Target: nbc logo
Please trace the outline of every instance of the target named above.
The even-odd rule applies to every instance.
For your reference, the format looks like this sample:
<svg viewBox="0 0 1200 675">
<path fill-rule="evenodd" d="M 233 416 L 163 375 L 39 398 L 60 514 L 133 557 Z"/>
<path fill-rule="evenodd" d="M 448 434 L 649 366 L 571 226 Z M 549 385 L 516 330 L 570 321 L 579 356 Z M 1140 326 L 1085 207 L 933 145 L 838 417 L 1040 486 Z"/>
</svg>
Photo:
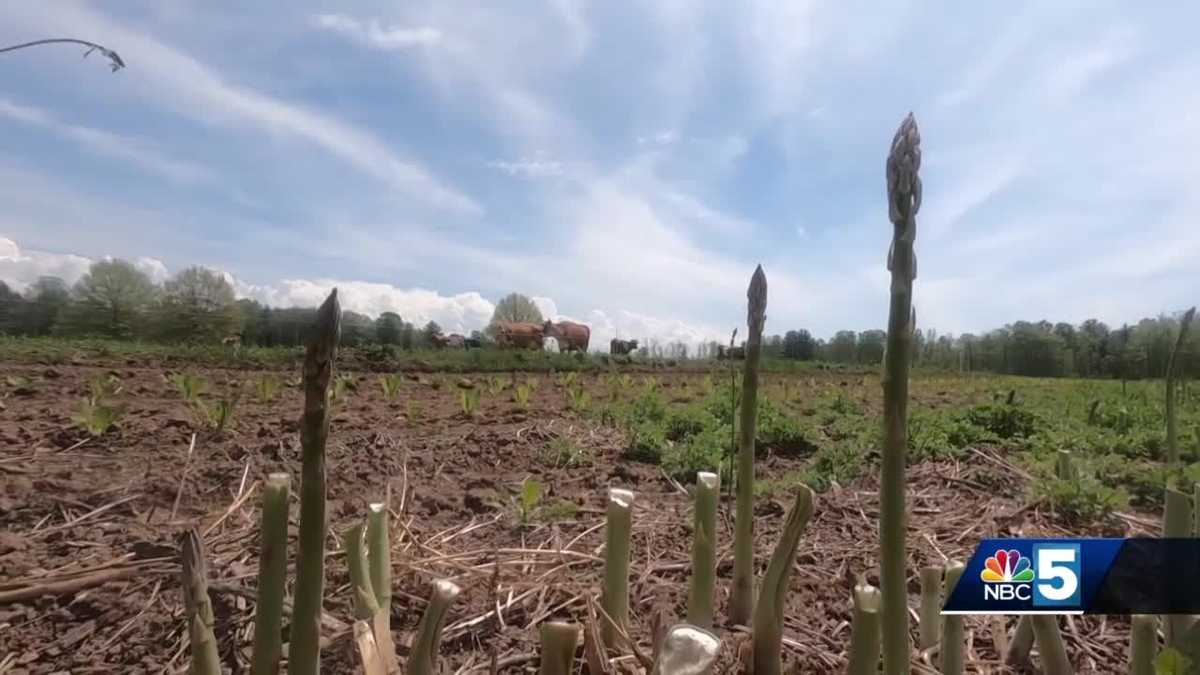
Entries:
<svg viewBox="0 0 1200 675">
<path fill-rule="evenodd" d="M 980 575 L 982 581 L 990 583 L 1025 583 L 1034 581 L 1035 577 L 1029 557 L 1022 557 L 1019 551 L 1013 550 L 999 550 L 985 560 L 985 566 Z"/>
<path fill-rule="evenodd" d="M 1028 601 L 1031 597 L 1031 582 L 1036 578 L 1030 559 L 1022 556 L 1016 549 L 1005 550 L 1001 549 L 986 559 L 984 568 L 980 571 L 980 578 L 984 583 L 984 598 L 991 600 L 1017 600 Z"/>
</svg>

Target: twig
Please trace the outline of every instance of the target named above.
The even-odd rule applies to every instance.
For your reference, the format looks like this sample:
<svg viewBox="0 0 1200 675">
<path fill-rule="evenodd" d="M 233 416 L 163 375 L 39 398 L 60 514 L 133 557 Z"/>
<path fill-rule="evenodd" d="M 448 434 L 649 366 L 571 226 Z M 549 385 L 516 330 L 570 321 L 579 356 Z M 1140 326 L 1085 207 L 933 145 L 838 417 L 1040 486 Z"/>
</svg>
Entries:
<svg viewBox="0 0 1200 675">
<path fill-rule="evenodd" d="M 0 606 L 46 596 L 62 596 L 71 595 L 85 589 L 134 576 L 143 572 L 136 567 L 125 567 L 98 572 L 87 576 L 55 582 L 36 584 L 10 591 L 0 592 Z"/>
<path fill-rule="evenodd" d="M 91 511 L 69 521 L 26 535 L 31 538 L 38 537 L 54 532 L 64 530 L 79 524 L 83 521 L 98 515 L 118 506 L 138 499 L 142 495 L 138 494 L 134 494 L 117 500 L 108 504 L 96 508 Z"/>
<path fill-rule="evenodd" d="M 193 431 L 186 456 L 185 464 L 177 491 L 170 514 L 169 521 L 174 521 L 181 500 L 182 494 L 188 475 L 191 465 L 196 439 L 196 434 Z"/>
</svg>

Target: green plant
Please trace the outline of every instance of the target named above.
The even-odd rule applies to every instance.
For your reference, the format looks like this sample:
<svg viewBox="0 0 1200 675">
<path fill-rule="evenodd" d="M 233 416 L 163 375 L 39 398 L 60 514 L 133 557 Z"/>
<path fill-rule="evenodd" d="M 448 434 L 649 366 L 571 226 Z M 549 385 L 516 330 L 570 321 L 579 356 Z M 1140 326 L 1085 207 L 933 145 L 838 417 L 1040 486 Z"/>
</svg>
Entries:
<svg viewBox="0 0 1200 675">
<path fill-rule="evenodd" d="M 406 670 L 406 675 L 434 675 L 438 672 L 437 661 L 446 614 L 461 590 L 458 586 L 447 580 L 435 580 L 433 584 L 433 588 L 430 599 L 416 631 Z"/>
<path fill-rule="evenodd" d="M 410 423 L 418 423 L 423 420 L 424 410 L 424 406 L 420 401 L 414 400 L 409 400 L 406 405 L 406 417 Z"/>
<path fill-rule="evenodd" d="M 728 430 L 722 426 L 705 429 L 678 442 L 669 443 L 661 452 L 660 459 L 663 468 L 671 477 L 681 481 L 692 481 L 699 472 L 716 472 L 720 470 L 722 462 L 728 451 Z"/>
<path fill-rule="evenodd" d="M 251 675 L 274 675 L 278 672 L 282 651 L 282 617 L 287 571 L 287 533 L 290 484 L 290 475 L 286 473 L 273 473 L 268 476 L 263 492 L 260 534 L 261 538 L 255 616 L 254 641 L 251 662 Z"/>
<path fill-rule="evenodd" d="M 591 458 L 587 450 L 565 438 L 559 437 L 554 439 L 540 452 L 542 462 L 553 468 L 574 468 L 590 464 Z"/>
<path fill-rule="evenodd" d="M 919 632 L 918 649 L 925 650 L 937 644 L 941 638 L 942 616 L 941 618 L 943 568 L 939 566 L 928 566 L 922 568 L 919 575 L 920 587 L 919 624 Z"/>
<path fill-rule="evenodd" d="M 519 524 L 523 527 L 529 524 L 535 515 L 542 501 L 542 485 L 531 477 L 527 477 L 522 483 L 518 495 L 513 499 L 514 513 Z"/>
<path fill-rule="evenodd" d="M 91 377 L 88 381 L 89 395 L 88 399 L 93 405 L 98 404 L 110 397 L 118 394 L 122 389 L 122 385 L 120 379 L 115 375 L 111 373 Z"/>
<path fill-rule="evenodd" d="M 942 617 L 941 638 L 941 667 L 940 671 L 942 675 L 961 675 L 964 671 L 964 657 L 963 650 L 964 632 L 963 617 L 959 615 L 946 615 Z M 949 598 L 964 571 L 964 565 L 959 562 L 953 562 L 946 567 L 944 575 L 944 596 Z"/>
<path fill-rule="evenodd" d="M 852 595 L 853 608 L 851 634 L 850 656 L 847 675 L 877 675 L 880 650 L 880 623 L 879 612 L 881 597 L 879 591 L 861 579 L 854 589 Z"/>
<path fill-rule="evenodd" d="M 520 384 L 515 387 L 514 394 L 514 400 L 520 409 L 527 410 L 529 406 L 530 397 L 533 391 L 532 387 L 527 384 Z"/>
<path fill-rule="evenodd" d="M 1025 438 L 1033 436 L 1039 429 L 1041 424 L 1036 414 L 1022 408 L 1016 404 L 982 404 L 969 409 L 966 413 L 965 417 L 968 422 L 992 433 L 1002 439 Z"/>
<path fill-rule="evenodd" d="M 578 625 L 568 623 L 551 621 L 542 624 L 540 628 L 541 654 L 539 675 L 570 675 L 573 671 L 574 659 L 579 631 Z"/>
<path fill-rule="evenodd" d="M 615 646 L 617 629 L 627 630 L 629 611 L 629 570 L 633 493 L 629 490 L 610 488 L 607 506 L 605 560 L 601 605 L 613 623 L 605 621 L 601 629 L 601 638 L 604 644 L 610 647 Z"/>
<path fill-rule="evenodd" d="M 480 406 L 480 401 L 481 391 L 476 387 L 459 388 L 459 402 L 464 415 L 468 417 L 473 417 Z"/>
<path fill-rule="evenodd" d="M 914 247 L 916 220 L 921 198 L 920 163 L 920 135 L 914 118 L 910 112 L 896 132 L 886 165 L 889 220 L 892 224 L 892 239 L 886 265 L 891 275 L 889 312 L 882 381 L 884 404 L 884 437 L 880 487 L 880 581 L 882 596 L 881 614 L 883 675 L 904 675 L 909 671 L 910 652 L 905 539 L 907 529 L 906 488 L 907 419 L 909 376 L 915 318 L 912 307 L 913 287 L 916 271 Z"/>
<path fill-rule="evenodd" d="M 335 410 L 340 409 L 350 394 L 357 390 L 357 382 L 351 374 L 347 373 L 336 376 L 333 381 L 333 385 L 329 394 L 330 404 Z"/>
<path fill-rule="evenodd" d="M 190 672 L 194 675 L 221 675 L 222 671 L 219 656 L 217 643 L 213 630 L 215 619 L 211 600 L 208 592 L 207 565 L 200 536 L 194 527 L 183 533 L 181 544 L 182 581 L 185 610 L 192 655 Z"/>
<path fill-rule="evenodd" d="M 733 580 L 729 608 L 729 620 L 747 626 L 754 614 L 753 521 L 755 436 L 757 416 L 757 393 L 762 334 L 767 300 L 767 287 L 765 275 L 760 264 L 753 274 L 747 293 L 748 304 L 747 315 L 749 333 L 746 345 L 739 428 L 739 437 L 737 461 Z M 755 672 L 761 667 L 777 670 L 779 666 L 759 662 L 758 633 L 756 629 Z M 758 675 L 767 675 L 765 670 Z"/>
<path fill-rule="evenodd" d="M 693 522 L 692 575 L 690 580 L 687 617 L 688 622 L 702 628 L 710 628 L 713 620 L 716 565 L 716 525 L 717 505 L 720 489 L 720 479 L 718 474 L 707 472 L 699 472 L 696 477 Z"/>
<path fill-rule="evenodd" d="M 1179 331 L 1168 361 L 1165 380 L 1166 392 L 1165 400 L 1166 416 L 1166 435 L 1168 462 L 1172 465 L 1179 463 L 1179 450 L 1177 436 L 1176 387 L 1176 365 L 1179 352 L 1186 339 L 1188 329 L 1195 315 L 1195 306 L 1186 311 L 1181 320 Z"/>
<path fill-rule="evenodd" d="M 504 391 L 508 387 L 508 382 L 502 377 L 494 375 L 488 378 L 488 386 L 487 384 L 488 393 L 494 396 Z"/>
<path fill-rule="evenodd" d="M 379 380 L 385 401 L 391 402 L 395 400 L 399 394 L 402 383 L 402 377 L 398 374 L 393 373 L 379 376 Z"/>
<path fill-rule="evenodd" d="M 281 382 L 277 376 L 269 374 L 263 374 L 254 381 L 254 385 L 257 396 L 260 402 L 265 403 L 270 403 L 275 399 L 281 387 Z"/>
<path fill-rule="evenodd" d="M 31 389 L 34 384 L 34 380 L 25 376 L 7 376 L 5 379 L 6 384 L 13 389 Z"/>
<path fill-rule="evenodd" d="M 581 386 L 575 386 L 567 388 L 568 402 L 568 407 L 573 410 L 579 412 L 586 411 L 590 405 L 591 398 L 589 393 Z"/>
<path fill-rule="evenodd" d="M 783 622 L 790 577 L 795 564 L 796 551 L 801 537 L 813 513 L 814 507 L 814 494 L 808 487 L 800 486 L 797 491 L 795 502 L 789 512 L 783 529 L 764 576 L 755 608 L 753 623 L 753 674 L 758 675 L 782 675 L 782 656 Z"/>
<path fill-rule="evenodd" d="M 1031 615 L 1031 623 L 1040 658 L 1044 675 L 1069 675 L 1073 672 L 1066 653 L 1058 623 L 1058 616 L 1049 614 Z"/>
<path fill-rule="evenodd" d="M 101 436 L 113 426 L 123 413 L 123 408 L 119 406 L 109 405 L 102 402 L 96 402 L 86 399 L 81 401 L 80 409 L 72 418 L 74 422 L 80 426 L 93 436 Z"/>
<path fill-rule="evenodd" d="M 190 373 L 180 373 L 172 376 L 171 381 L 179 392 L 184 401 L 190 404 L 198 401 L 200 396 L 208 390 L 208 380 L 202 376 Z"/>
<path fill-rule="evenodd" d="M 232 421 L 237 400 L 236 393 L 235 395 L 223 397 L 209 405 L 199 401 L 197 403 L 205 413 L 209 424 L 212 429 L 218 433 L 222 433 Z"/>
<path fill-rule="evenodd" d="M 1084 523 L 1104 519 L 1127 504 L 1127 498 L 1122 490 L 1105 485 L 1091 476 L 1082 475 L 1072 479 L 1065 480 L 1055 477 L 1047 477 L 1033 484 L 1033 497 L 1045 500 L 1058 514 L 1069 522 Z"/>
<path fill-rule="evenodd" d="M 333 289 L 317 312 L 317 317 L 306 351 L 303 369 L 304 409 L 301 425 L 302 468 L 301 472 L 297 575 L 293 594 L 294 604 L 290 632 L 291 636 L 288 665 L 290 675 L 318 675 L 320 670 L 320 621 L 324 587 L 324 543 L 327 537 L 325 450 L 331 415 L 329 387 L 333 375 L 340 327 L 341 310 L 337 298 L 337 290 Z"/>
</svg>

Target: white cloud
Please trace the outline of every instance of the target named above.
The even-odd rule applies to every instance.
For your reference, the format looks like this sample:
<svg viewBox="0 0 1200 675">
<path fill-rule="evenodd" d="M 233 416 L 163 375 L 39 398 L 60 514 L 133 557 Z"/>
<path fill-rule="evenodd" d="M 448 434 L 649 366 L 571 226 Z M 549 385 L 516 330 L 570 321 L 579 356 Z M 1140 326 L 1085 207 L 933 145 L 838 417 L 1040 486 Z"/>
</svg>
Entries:
<svg viewBox="0 0 1200 675">
<path fill-rule="evenodd" d="M 53 276 L 62 278 L 68 285 L 73 284 L 86 273 L 92 261 L 86 257 L 70 254 L 61 254 L 39 251 L 22 251 L 16 241 L 0 235 L 0 280 L 15 290 L 22 291 L 42 276 Z"/>
<path fill-rule="evenodd" d="M 77 142 L 88 150 L 130 162 L 150 172 L 176 182 L 188 184 L 213 179 L 213 175 L 209 170 L 194 163 L 169 157 L 156 150 L 145 141 L 89 127 L 60 122 L 45 110 L 19 104 L 0 98 L 0 116 L 40 127 Z"/>
<path fill-rule="evenodd" d="M 371 19 L 365 22 L 342 14 L 321 14 L 312 17 L 311 21 L 314 26 L 348 37 L 363 45 L 382 50 L 398 50 L 416 47 L 437 45 L 443 38 L 441 31 L 430 27 L 407 28 L 403 27 L 385 27 L 376 19 Z"/>
<path fill-rule="evenodd" d="M 512 176 L 519 176 L 529 178 L 540 178 L 562 176 L 564 172 L 564 167 L 562 162 L 541 157 L 535 157 L 513 161 L 494 160 L 486 163 L 487 167 L 499 170 Z"/>
</svg>

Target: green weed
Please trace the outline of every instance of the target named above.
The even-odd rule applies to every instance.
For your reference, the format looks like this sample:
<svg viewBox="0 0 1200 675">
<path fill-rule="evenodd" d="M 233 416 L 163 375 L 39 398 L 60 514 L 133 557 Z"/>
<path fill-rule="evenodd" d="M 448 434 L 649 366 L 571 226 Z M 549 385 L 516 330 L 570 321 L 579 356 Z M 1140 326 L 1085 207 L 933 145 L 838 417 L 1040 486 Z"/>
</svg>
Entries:
<svg viewBox="0 0 1200 675">
<path fill-rule="evenodd" d="M 392 402 L 398 397 L 402 383 L 402 377 L 398 374 L 393 373 L 379 376 L 379 381 L 385 401 Z"/>
<path fill-rule="evenodd" d="M 272 402 L 276 397 L 281 387 L 281 381 L 277 376 L 270 374 L 263 374 L 254 381 L 255 392 L 259 401 L 264 404 Z"/>
<path fill-rule="evenodd" d="M 180 373 L 174 375 L 170 378 L 172 383 L 176 388 L 185 402 L 191 404 L 199 400 L 200 396 L 207 391 L 209 385 L 207 379 L 200 375 L 189 373 Z"/>
<path fill-rule="evenodd" d="M 123 412 L 121 407 L 85 399 L 81 403 L 79 410 L 71 419 L 93 436 L 100 436 L 110 429 L 120 417 Z"/>
<path fill-rule="evenodd" d="M 474 387 L 468 388 L 459 388 L 459 397 L 460 405 L 464 415 L 468 417 L 473 417 L 480 406 L 480 400 L 481 392 L 479 388 Z"/>
</svg>

